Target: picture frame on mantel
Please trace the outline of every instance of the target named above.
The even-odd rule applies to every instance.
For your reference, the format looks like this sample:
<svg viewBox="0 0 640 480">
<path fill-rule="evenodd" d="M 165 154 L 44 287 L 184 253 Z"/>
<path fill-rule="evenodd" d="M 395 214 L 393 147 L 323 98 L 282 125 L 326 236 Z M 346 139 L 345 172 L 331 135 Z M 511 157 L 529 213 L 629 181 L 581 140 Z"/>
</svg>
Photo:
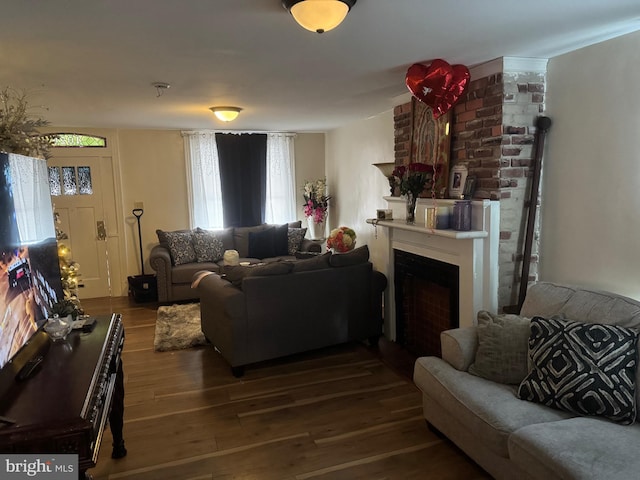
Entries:
<svg viewBox="0 0 640 480">
<path fill-rule="evenodd" d="M 464 197 L 466 184 L 468 173 L 467 167 L 463 164 L 458 164 L 451 169 L 451 174 L 449 190 L 449 197 L 455 199 L 463 199 Z"/>
<path fill-rule="evenodd" d="M 410 163 L 416 162 L 425 163 L 435 167 L 436 177 L 433 192 L 437 198 L 445 198 L 448 184 L 451 146 L 451 132 L 452 110 L 450 110 L 436 119 L 433 115 L 432 109 L 422 102 L 413 97 L 411 101 L 412 119 L 410 157 Z"/>
<path fill-rule="evenodd" d="M 474 175 L 469 174 L 466 178 L 464 186 L 463 195 L 464 200 L 471 200 L 473 197 L 476 189 L 477 177 Z"/>
</svg>

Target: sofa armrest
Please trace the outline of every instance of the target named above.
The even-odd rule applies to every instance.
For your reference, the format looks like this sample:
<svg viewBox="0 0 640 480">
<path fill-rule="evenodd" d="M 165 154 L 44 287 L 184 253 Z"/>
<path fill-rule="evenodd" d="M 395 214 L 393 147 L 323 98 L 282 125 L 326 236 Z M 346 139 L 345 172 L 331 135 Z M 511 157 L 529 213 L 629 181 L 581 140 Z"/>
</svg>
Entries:
<svg viewBox="0 0 640 480">
<path fill-rule="evenodd" d="M 197 287 L 200 297 L 201 306 L 206 310 L 214 312 L 221 312 L 229 317 L 238 318 L 243 317 L 245 313 L 245 296 L 242 291 L 216 273 L 210 272 L 206 272 L 208 275 L 201 277 Z M 205 272 L 201 271 L 194 274 L 194 279 Z"/>
<path fill-rule="evenodd" d="M 209 272 L 207 276 L 200 276 L 197 288 L 200 297 L 201 329 L 205 336 L 219 351 L 233 368 L 247 363 L 247 322 L 245 294 L 241 290 L 222 278 L 218 274 Z M 194 275 L 194 280 L 203 273 L 199 272 Z"/>
<path fill-rule="evenodd" d="M 460 371 L 467 371 L 470 365 L 474 362 L 478 344 L 477 328 L 474 326 L 470 327 L 459 328 L 443 331 L 440 336 L 441 342 L 442 358 L 448 363 L 456 369 Z"/>
<path fill-rule="evenodd" d="M 300 251 L 305 252 L 310 252 L 321 253 L 322 249 L 322 245 L 321 242 L 304 238 L 300 247 Z"/>
<path fill-rule="evenodd" d="M 168 301 L 172 280 L 172 263 L 169 250 L 165 246 L 158 244 L 153 247 L 150 253 L 149 259 L 151 268 L 155 270 L 157 279 L 158 299 L 160 302 L 164 302 Z"/>
</svg>

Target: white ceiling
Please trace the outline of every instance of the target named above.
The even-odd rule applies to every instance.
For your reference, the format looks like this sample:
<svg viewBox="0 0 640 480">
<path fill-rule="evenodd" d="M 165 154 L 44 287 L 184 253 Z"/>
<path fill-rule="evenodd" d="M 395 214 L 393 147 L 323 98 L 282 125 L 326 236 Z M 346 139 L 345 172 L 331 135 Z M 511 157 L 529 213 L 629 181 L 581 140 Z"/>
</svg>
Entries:
<svg viewBox="0 0 640 480">
<path fill-rule="evenodd" d="M 438 58 L 470 67 L 502 56 L 548 58 L 591 44 L 640 29 L 640 0 L 538 0 L 531 2 L 508 0 L 359 0 L 340 27 L 321 36 L 300 28 L 277 0 L 17 0 L 2 2 L 0 36 L 0 85 L 27 91 L 35 115 L 49 120 L 54 126 L 295 131 L 326 131 L 385 111 L 406 100 L 405 74 L 409 65 Z M 214 105 L 236 105 L 245 109 L 232 124 L 219 123 L 207 108 Z M 172 87 L 158 97 L 153 82 L 168 82 Z"/>
</svg>

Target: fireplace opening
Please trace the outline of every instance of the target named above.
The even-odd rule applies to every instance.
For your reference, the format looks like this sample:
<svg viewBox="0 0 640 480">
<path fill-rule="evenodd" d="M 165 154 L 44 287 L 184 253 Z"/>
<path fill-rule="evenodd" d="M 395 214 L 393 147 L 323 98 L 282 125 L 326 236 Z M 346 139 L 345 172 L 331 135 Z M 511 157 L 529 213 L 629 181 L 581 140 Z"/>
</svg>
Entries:
<svg viewBox="0 0 640 480">
<path fill-rule="evenodd" d="M 440 337 L 441 331 L 459 327 L 459 270 L 457 266 L 407 252 L 394 249 L 394 284 L 396 304 L 396 332 L 397 342 L 415 356 L 441 356 Z"/>
</svg>

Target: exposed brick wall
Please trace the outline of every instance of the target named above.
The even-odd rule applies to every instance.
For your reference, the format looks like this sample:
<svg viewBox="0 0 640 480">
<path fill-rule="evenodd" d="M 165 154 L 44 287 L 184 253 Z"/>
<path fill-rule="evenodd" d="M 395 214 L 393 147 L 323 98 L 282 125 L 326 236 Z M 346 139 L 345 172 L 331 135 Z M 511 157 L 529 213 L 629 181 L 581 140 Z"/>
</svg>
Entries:
<svg viewBox="0 0 640 480">
<path fill-rule="evenodd" d="M 499 289 L 499 307 L 516 304 L 520 278 L 529 194 L 529 178 L 532 174 L 536 117 L 544 113 L 545 75 L 540 73 L 501 72 L 489 76 L 472 80 L 465 95 L 454 108 L 452 120 L 453 128 L 451 167 L 461 163 L 466 165 L 470 174 L 476 175 L 478 179 L 474 198 L 500 201 Z M 411 121 L 411 102 L 397 106 L 394 111 L 395 147 L 395 164 L 409 164 Z M 538 237 L 536 233 L 532 253 L 529 281 L 537 280 Z"/>
<path fill-rule="evenodd" d="M 463 164 L 467 166 L 469 174 L 478 177 L 475 198 L 497 200 L 501 199 L 501 189 L 504 185 L 501 175 L 502 111 L 503 88 L 502 81 L 502 74 L 498 73 L 490 76 L 471 81 L 465 95 L 454 108 L 453 115 L 452 165 Z"/>
<path fill-rule="evenodd" d="M 516 304 L 521 277 L 522 263 L 530 189 L 530 177 L 533 173 L 535 130 L 536 118 L 544 112 L 545 75 L 538 73 L 517 73 L 503 72 L 504 97 L 503 106 L 503 119 L 502 164 L 501 175 L 504 185 L 501 190 L 501 238 L 499 254 L 499 306 Z M 528 282 L 537 280 L 538 268 L 538 231 L 536 230 L 533 244 Z"/>
<path fill-rule="evenodd" d="M 394 107 L 394 136 L 395 164 L 398 165 L 408 164 L 410 162 L 411 134 L 412 122 L 411 124 L 412 105 L 411 102 Z"/>
</svg>

